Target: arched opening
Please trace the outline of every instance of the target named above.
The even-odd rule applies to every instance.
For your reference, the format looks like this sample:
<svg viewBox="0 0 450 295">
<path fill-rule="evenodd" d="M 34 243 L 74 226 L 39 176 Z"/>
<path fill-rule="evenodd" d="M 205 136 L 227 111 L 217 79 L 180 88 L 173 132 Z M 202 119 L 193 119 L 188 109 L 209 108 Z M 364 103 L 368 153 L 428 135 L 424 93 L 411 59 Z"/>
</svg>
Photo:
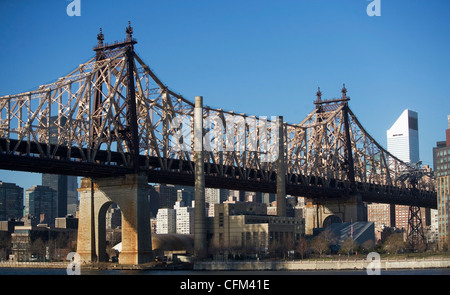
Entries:
<svg viewBox="0 0 450 295">
<path fill-rule="evenodd" d="M 326 217 L 323 222 L 323 228 L 326 228 L 330 226 L 331 224 L 336 223 L 342 223 L 342 219 L 335 215 L 330 215 Z"/>
<path fill-rule="evenodd" d="M 122 216 L 121 211 L 117 204 L 111 201 L 110 201 L 103 204 L 99 211 L 98 226 L 98 245 L 97 249 L 99 254 L 98 261 L 105 262 L 110 261 L 117 262 L 119 252 L 113 247 L 121 243 L 122 235 L 122 228 L 121 230 Z"/>
</svg>

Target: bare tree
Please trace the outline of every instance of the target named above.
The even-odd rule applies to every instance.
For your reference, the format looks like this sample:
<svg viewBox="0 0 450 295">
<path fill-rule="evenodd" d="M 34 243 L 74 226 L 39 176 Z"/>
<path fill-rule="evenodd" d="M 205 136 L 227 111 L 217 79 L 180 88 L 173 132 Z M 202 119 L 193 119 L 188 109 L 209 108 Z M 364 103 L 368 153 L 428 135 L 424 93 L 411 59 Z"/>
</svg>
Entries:
<svg viewBox="0 0 450 295">
<path fill-rule="evenodd" d="M 0 260 L 4 260 L 8 258 L 8 252 L 10 251 L 11 245 L 11 239 L 7 232 L 0 232 Z"/>
<path fill-rule="evenodd" d="M 366 240 L 366 241 L 362 243 L 362 246 L 361 244 L 363 250 L 367 253 L 372 251 L 373 250 L 375 246 L 375 242 L 372 240 Z"/>
<path fill-rule="evenodd" d="M 310 246 L 312 251 L 319 254 L 319 257 L 323 256 L 321 255 L 329 251 L 330 247 L 330 242 L 323 237 L 322 235 L 318 235 L 311 240 Z"/>
<path fill-rule="evenodd" d="M 301 237 L 297 244 L 296 251 L 300 254 L 302 259 L 304 259 L 308 250 L 308 243 L 305 237 Z"/>
<path fill-rule="evenodd" d="M 40 238 L 36 238 L 31 244 L 29 251 L 30 253 L 28 254 L 37 254 L 38 256 L 38 258 L 44 258 L 46 253 L 46 245 L 44 241 Z"/>
<path fill-rule="evenodd" d="M 400 250 L 404 249 L 406 245 L 403 239 L 403 234 L 401 233 L 393 233 L 387 238 L 384 244 L 384 249 L 389 252 L 392 253 L 398 254 Z"/>
<path fill-rule="evenodd" d="M 352 252 L 358 245 L 353 239 L 352 237 L 348 237 L 342 244 L 340 250 L 345 253 L 347 253 L 347 254 L 349 258 L 350 252 Z"/>
<path fill-rule="evenodd" d="M 327 241 L 328 241 L 329 244 L 337 244 L 337 240 L 338 240 L 337 236 L 328 228 L 326 228 L 326 229 L 319 234 L 319 235 Z"/>
</svg>

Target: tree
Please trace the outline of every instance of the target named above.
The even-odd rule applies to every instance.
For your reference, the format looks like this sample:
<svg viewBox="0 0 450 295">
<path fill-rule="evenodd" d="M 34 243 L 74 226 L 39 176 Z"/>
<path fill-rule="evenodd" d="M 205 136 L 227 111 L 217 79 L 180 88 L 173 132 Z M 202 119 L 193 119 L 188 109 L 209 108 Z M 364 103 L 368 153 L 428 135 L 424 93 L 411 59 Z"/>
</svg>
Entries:
<svg viewBox="0 0 450 295">
<path fill-rule="evenodd" d="M 342 244 L 340 250 L 341 251 L 344 253 L 347 253 L 348 257 L 350 255 L 350 251 L 351 253 L 358 245 L 353 239 L 352 237 L 348 237 Z"/>
<path fill-rule="evenodd" d="M 414 245 L 414 250 L 418 252 L 425 252 L 427 248 L 427 245 L 423 240 L 418 243 Z"/>
<path fill-rule="evenodd" d="M 288 254 L 289 257 L 289 253 L 293 253 L 293 251 L 295 248 L 295 241 L 293 235 L 289 235 L 288 237 L 284 239 L 285 250 Z"/>
<path fill-rule="evenodd" d="M 361 246 L 362 246 L 362 251 L 363 249 L 364 253 L 368 253 L 372 251 L 373 251 L 373 250 L 375 246 L 375 244 L 373 240 L 365 240 L 367 241 L 363 242 Z"/>
<path fill-rule="evenodd" d="M 6 232 L 0 232 L 0 260 L 4 260 L 8 259 L 8 254 L 10 250 L 11 246 L 11 240 L 10 235 Z"/>
<path fill-rule="evenodd" d="M 327 228 L 319 234 L 322 238 L 326 240 L 329 244 L 336 245 L 337 243 L 338 238 L 337 237 L 329 228 Z"/>
<path fill-rule="evenodd" d="M 312 251 L 319 254 L 319 258 L 320 257 L 325 253 L 328 252 L 330 248 L 329 244 L 330 244 L 328 240 L 325 239 L 322 235 L 318 235 L 311 240 L 310 246 Z"/>
<path fill-rule="evenodd" d="M 37 254 L 38 256 L 38 258 L 44 258 L 46 253 L 46 245 L 44 241 L 40 238 L 38 238 L 32 242 L 29 251 L 31 252 L 28 254 Z"/>
<path fill-rule="evenodd" d="M 386 240 L 384 244 L 384 249 L 389 252 L 392 253 L 398 254 L 400 251 L 404 249 L 406 245 L 403 239 L 403 234 L 401 233 L 392 233 Z"/>
<path fill-rule="evenodd" d="M 306 254 L 308 250 L 308 243 L 305 237 L 301 237 L 296 247 L 296 251 L 301 255 L 301 259 L 304 259 Z"/>
</svg>

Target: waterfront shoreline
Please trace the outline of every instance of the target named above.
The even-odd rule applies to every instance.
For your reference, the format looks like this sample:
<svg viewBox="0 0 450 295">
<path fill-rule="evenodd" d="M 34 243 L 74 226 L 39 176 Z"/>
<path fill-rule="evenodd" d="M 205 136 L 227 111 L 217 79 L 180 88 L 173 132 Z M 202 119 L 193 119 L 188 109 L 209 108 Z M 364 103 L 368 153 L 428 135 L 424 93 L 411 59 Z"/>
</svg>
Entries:
<svg viewBox="0 0 450 295">
<path fill-rule="evenodd" d="M 382 259 L 378 262 L 361 259 L 333 260 L 307 260 L 285 261 L 244 261 L 200 262 L 194 264 L 194 270 L 209 271 L 268 271 L 290 271 L 294 271 L 339 270 L 365 270 L 369 268 L 377 267 L 382 270 L 415 269 L 450 268 L 450 259 L 436 258 L 406 258 L 402 259 Z"/>
<path fill-rule="evenodd" d="M 170 271 L 175 270 L 210 271 L 307 271 L 330 270 L 364 270 L 376 266 L 383 270 L 450 268 L 450 258 L 391 258 L 380 260 L 378 265 L 370 265 L 371 261 L 363 259 L 350 259 L 328 260 L 324 259 L 312 260 L 278 261 L 215 261 L 197 262 L 193 264 L 168 264 L 164 265 L 152 263 L 137 265 L 125 265 L 108 263 L 88 264 L 81 265 L 81 269 L 106 270 L 135 270 L 139 271 L 164 270 Z M 31 268 L 54 269 L 66 269 L 70 262 L 0 262 L 0 268 Z"/>
</svg>

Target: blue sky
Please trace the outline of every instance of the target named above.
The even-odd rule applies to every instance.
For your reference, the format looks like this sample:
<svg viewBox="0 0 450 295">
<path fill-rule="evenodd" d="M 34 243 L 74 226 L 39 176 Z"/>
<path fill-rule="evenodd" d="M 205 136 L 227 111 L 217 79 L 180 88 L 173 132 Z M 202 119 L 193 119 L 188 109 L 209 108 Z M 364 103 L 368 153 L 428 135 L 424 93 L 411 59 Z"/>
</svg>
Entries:
<svg viewBox="0 0 450 295">
<path fill-rule="evenodd" d="M 129 0 L 81 0 L 81 16 L 67 16 L 66 7 L 73 1 L 65 0 L 0 0 L 0 96 L 32 90 L 43 84 L 57 79 L 92 57 L 98 31 L 102 27 L 106 42 L 125 39 L 125 26 L 131 21 L 137 41 L 136 51 L 165 84 L 188 99 L 201 94 L 206 105 L 261 116 L 281 115 L 290 123 L 300 122 L 314 108 L 313 103 L 319 85 L 324 98 L 339 97 L 344 82 L 351 98 L 350 107 L 368 132 L 382 145 L 386 147 L 386 131 L 407 107 L 419 113 L 420 156 L 424 163 L 432 166 L 432 148 L 437 141 L 444 140 L 450 108 L 450 0 L 381 0 L 381 16 L 368 17 L 366 7 L 372 2 L 365 0 L 204 0 Z M 0 180 L 17 183 L 26 189 L 41 182 L 40 174 L 22 173 L 0 170 Z"/>
</svg>

